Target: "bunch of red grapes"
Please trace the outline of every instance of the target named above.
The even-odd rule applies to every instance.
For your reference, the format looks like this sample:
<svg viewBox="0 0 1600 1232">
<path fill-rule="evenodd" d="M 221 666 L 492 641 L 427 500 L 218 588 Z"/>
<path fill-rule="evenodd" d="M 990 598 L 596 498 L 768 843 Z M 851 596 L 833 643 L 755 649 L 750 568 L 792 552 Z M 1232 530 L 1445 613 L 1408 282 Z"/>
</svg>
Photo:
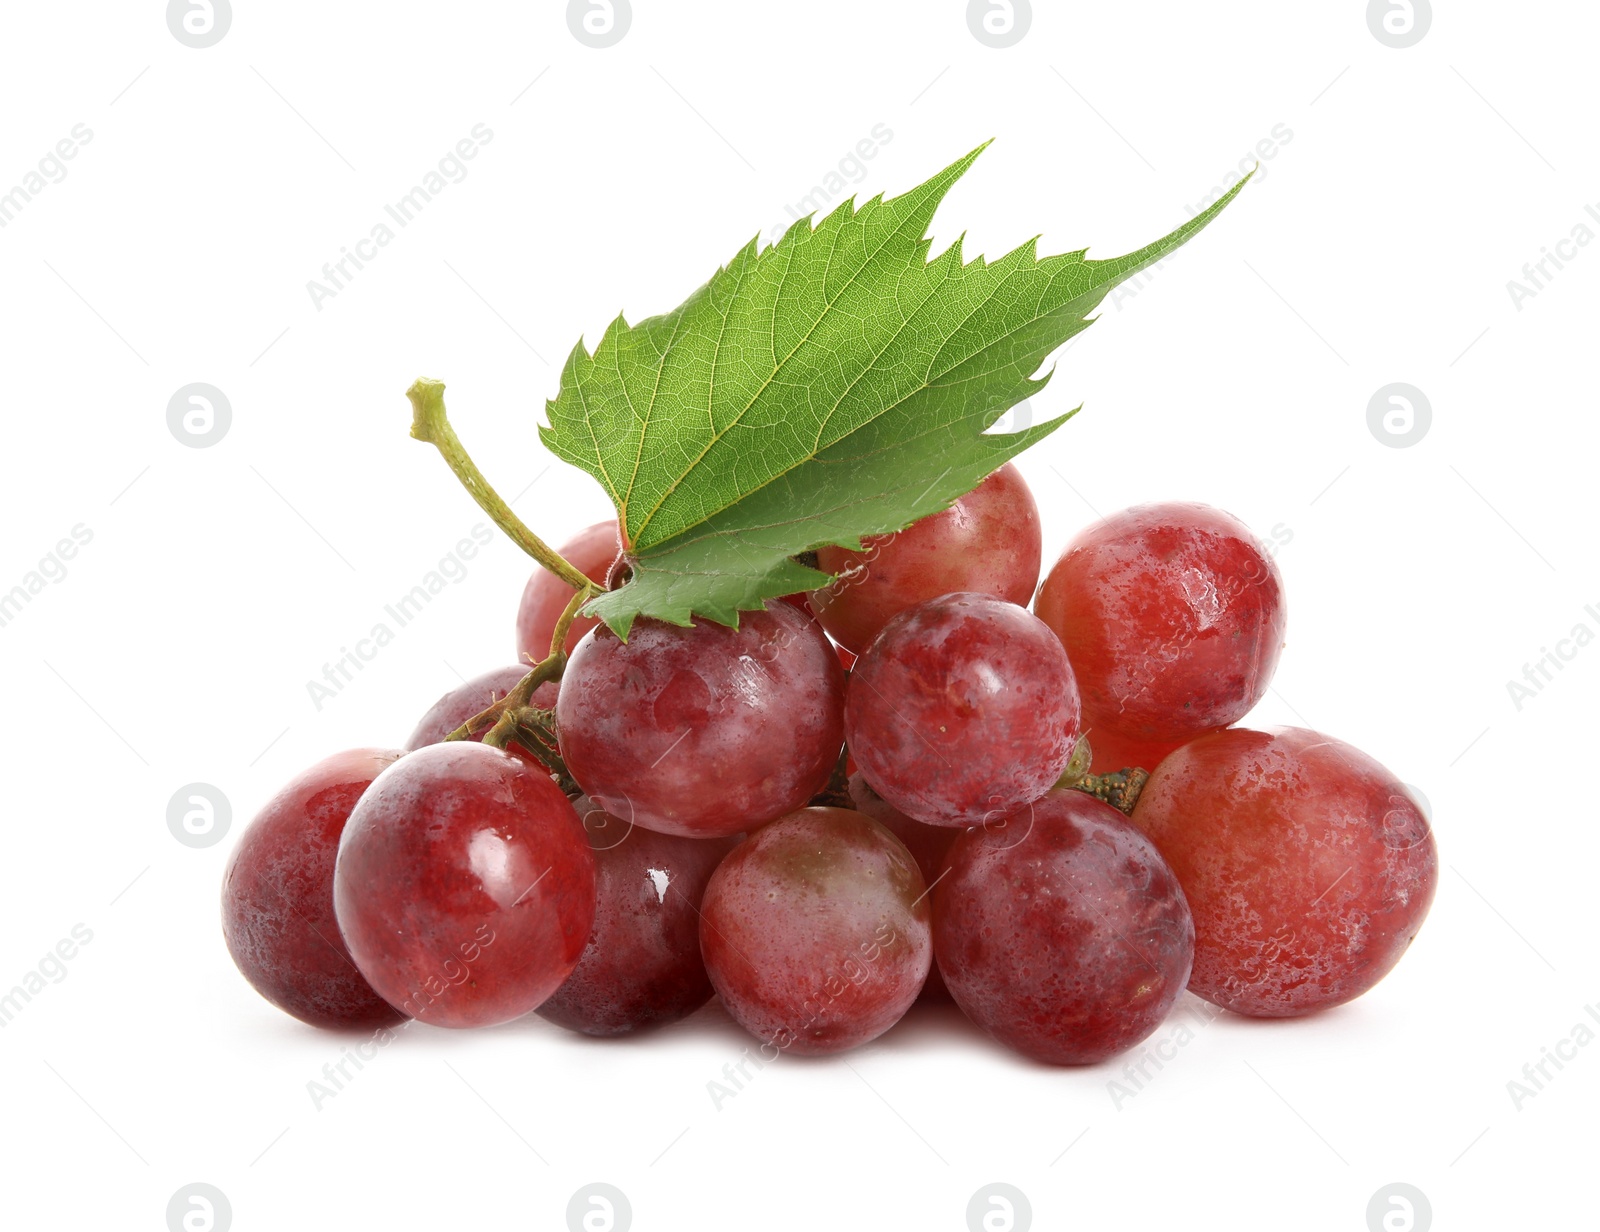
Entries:
<svg viewBox="0 0 1600 1232">
<path fill-rule="evenodd" d="M 536 726 L 484 743 L 461 726 L 507 696 L 546 655 L 574 592 L 544 569 L 530 580 L 517 618 L 519 666 L 489 672 L 439 699 L 402 750 L 359 749 L 325 760 L 282 789 L 243 835 L 224 878 L 224 932 L 235 962 L 268 1001 L 319 1027 L 388 1026 L 407 1017 L 448 1028 L 499 1024 L 532 1011 L 578 1033 L 615 1036 L 684 1018 L 714 997 L 763 1044 L 805 1055 L 841 1051 L 887 1032 L 920 997 L 948 998 L 997 1041 L 1045 1063 L 1093 1064 L 1152 1034 L 1185 988 L 1234 1013 L 1269 1018 L 1305 1014 L 1361 996 L 1393 967 L 1418 930 L 1435 892 L 1438 859 L 1428 822 L 1408 788 L 1352 746 L 1308 730 L 1234 727 L 1266 692 L 1286 634 L 1282 576 L 1263 544 L 1227 513 L 1178 502 L 1128 509 L 1079 534 L 1040 582 L 1038 510 L 1020 474 L 1009 464 L 948 509 L 854 551 L 826 547 L 816 555 L 829 587 L 742 614 L 738 628 L 637 621 L 626 641 L 587 618 L 570 625 L 563 671 L 524 700 Z M 583 531 L 561 555 L 601 584 L 620 556 L 614 522 Z"/>
</svg>

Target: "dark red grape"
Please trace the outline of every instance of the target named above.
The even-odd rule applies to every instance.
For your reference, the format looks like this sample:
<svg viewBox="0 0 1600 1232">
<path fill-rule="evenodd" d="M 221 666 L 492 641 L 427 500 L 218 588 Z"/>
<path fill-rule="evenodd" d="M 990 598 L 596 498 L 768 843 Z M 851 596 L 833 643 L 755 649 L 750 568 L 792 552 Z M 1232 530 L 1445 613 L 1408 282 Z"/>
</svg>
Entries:
<svg viewBox="0 0 1600 1232">
<path fill-rule="evenodd" d="M 847 743 L 867 782 L 891 805 L 916 820 L 935 825 L 966 826 L 1004 816 L 1047 791 L 1064 771 L 1078 737 L 1079 701 L 1071 667 L 1059 641 L 1038 618 L 1014 604 L 982 594 L 952 594 L 926 602 L 895 617 L 861 657 L 851 674 L 846 712 Z"/>
<path fill-rule="evenodd" d="M 696 839 L 656 833 L 615 818 L 581 797 L 572 804 L 585 825 L 597 866 L 595 923 L 588 943 L 572 975 L 537 1011 L 539 1015 L 566 1028 L 594 1036 L 613 1036 L 678 1020 L 706 1003 L 714 995 L 699 944 L 699 911 L 705 887 L 718 863 L 735 846 L 732 839 Z"/>
<path fill-rule="evenodd" d="M 467 720 L 504 698 L 526 675 L 530 668 L 514 666 L 489 670 L 444 694 L 422 717 L 406 744 L 408 752 L 441 742 Z M 555 682 L 545 682 L 534 692 L 532 704 L 543 709 L 553 709 L 560 685 Z M 488 729 L 470 739 L 481 741 Z"/>
<path fill-rule="evenodd" d="M 540 566 L 531 575 L 523 593 L 516 621 L 518 661 L 531 664 L 543 661 L 548 656 L 554 631 L 559 619 L 573 596 L 573 587 Z M 604 586 L 608 572 L 620 553 L 617 521 L 612 520 L 587 527 L 557 549 L 559 555 L 596 583 Z M 569 654 L 585 634 L 599 622 L 594 618 L 580 616 L 574 619 L 563 645 Z"/>
<path fill-rule="evenodd" d="M 901 532 L 864 538 L 861 552 L 830 546 L 818 550 L 818 568 L 837 577 L 827 586 L 811 593 L 812 608 L 833 638 L 854 653 L 860 654 L 895 614 L 935 597 L 957 591 L 989 594 L 1023 606 L 1029 602 L 1038 583 L 1041 560 L 1041 529 L 1036 504 L 1019 470 L 1009 462 L 948 508 L 923 518 Z"/>
<path fill-rule="evenodd" d="M 222 915 L 225 942 L 240 971 L 263 997 L 300 1020 L 319 1027 L 377 1027 L 398 1022 L 404 1017 L 374 991 L 355 967 L 335 921 L 333 891 L 335 862 L 342 831 L 360 796 L 379 774 L 403 755 L 399 750 L 357 749 L 331 756 L 292 780 L 268 802 L 244 832 L 230 858 L 223 880 Z"/>
<path fill-rule="evenodd" d="M 634 624 L 626 644 L 603 624 L 581 642 L 566 669 L 557 705 L 560 751 L 572 775 L 596 804 L 611 814 L 660 832 L 703 838 L 735 834 L 800 807 L 825 786 L 841 750 L 844 673 L 825 634 L 793 606 L 774 600 L 762 611 L 741 613 L 738 630 L 705 621 L 688 629 L 642 618 Z"/>
<path fill-rule="evenodd" d="M 355 808 L 341 841 L 334 880 L 334 903 L 341 932 L 360 971 L 384 998 L 418 1020 L 446 1027 L 483 1026 L 508 1021 L 536 1008 L 572 973 L 588 939 L 595 911 L 595 863 L 581 823 L 566 798 L 548 776 L 515 757 L 485 745 L 463 741 L 432 745 L 409 754 L 378 777 Z"/>
<path fill-rule="evenodd" d="M 806 808 L 766 825 L 734 849 L 713 874 L 702 904 L 701 944 L 709 976 L 730 1014 L 768 1049 L 810 1055 L 836 1052 L 873 1040 L 900 1020 L 923 986 L 932 957 L 925 883 L 910 852 L 885 828 L 853 809 Z"/>
<path fill-rule="evenodd" d="M 1139 744 L 1169 747 L 1241 719 L 1266 692 L 1284 642 L 1286 618 L 1281 573 L 1259 540 L 1233 516 L 1201 504 L 1167 503 L 1126 509 L 1079 534 L 1048 573 L 1034 606 L 1038 614 L 1060 637 L 1079 682 L 1085 726 L 1098 732 L 1110 729 Z"/>
<path fill-rule="evenodd" d="M 801 592 L 782 596 L 782 601 L 791 605 L 808 617 L 814 617 L 808 594 Z"/>
<path fill-rule="evenodd" d="M 936 959 L 954 1000 L 973 1021 L 999 1041 L 1031 1058 L 1054 1064 L 1092 1064 L 1126 1050 L 1153 1033 L 1184 990 L 1194 956 L 1195 928 L 1177 879 L 1152 844 L 1121 813 L 1082 792 L 1054 791 L 1002 821 L 958 835 L 947 857 L 948 872 L 933 891 Z"/>
<path fill-rule="evenodd" d="M 849 779 L 849 794 L 856 809 L 879 823 L 900 839 L 917 863 L 926 884 L 931 887 L 937 882 L 941 874 L 945 857 L 960 831 L 952 827 L 928 825 L 906 816 L 878 795 L 860 774 L 856 773 Z M 921 996 L 926 1000 L 949 1000 L 949 995 L 936 963 L 930 970 Z"/>
<path fill-rule="evenodd" d="M 1252 1016 L 1285 1018 L 1343 1003 L 1367 991 L 1392 969 L 1418 932 L 1434 897 L 1438 874 L 1437 850 L 1428 822 L 1405 786 L 1373 759 L 1344 743 L 1305 729 L 1286 728 L 1268 732 L 1232 729 L 1201 737 L 1171 754 L 1154 773 L 1137 802 L 1132 820 L 1150 836 L 1176 872 L 1195 915 L 1198 944 L 1191 990 L 1219 1006 Z"/>
</svg>

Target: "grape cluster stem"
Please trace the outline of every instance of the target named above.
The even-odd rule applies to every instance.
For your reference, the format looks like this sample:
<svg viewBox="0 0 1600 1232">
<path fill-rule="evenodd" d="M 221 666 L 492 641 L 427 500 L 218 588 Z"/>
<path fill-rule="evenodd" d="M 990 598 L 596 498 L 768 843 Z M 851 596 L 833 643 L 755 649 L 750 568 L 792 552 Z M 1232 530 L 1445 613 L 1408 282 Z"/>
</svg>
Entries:
<svg viewBox="0 0 1600 1232">
<path fill-rule="evenodd" d="M 1117 809 L 1126 815 L 1132 816 L 1140 794 L 1151 775 L 1141 768 L 1128 768 L 1121 771 L 1102 774 L 1088 774 L 1071 784 L 1072 788 L 1086 793 Z"/>
<path fill-rule="evenodd" d="M 564 641 L 583 605 L 599 592 L 594 582 L 543 541 L 516 515 L 473 461 L 449 421 L 443 398 L 444 383 L 421 377 L 406 391 L 414 412 L 411 436 L 436 447 L 461 484 L 501 530 L 538 563 L 574 588 L 573 595 L 554 628 L 548 656 L 532 668 L 506 696 L 469 719 L 446 737 L 446 741 L 471 740 L 482 734 L 483 744 L 502 749 L 513 742 L 539 759 L 570 795 L 578 790 L 559 753 L 554 713 L 531 705 L 534 693 L 542 684 L 562 679 L 567 663 Z"/>
<path fill-rule="evenodd" d="M 498 527 L 541 565 L 578 590 L 589 590 L 593 585 L 584 574 L 550 547 L 527 527 L 485 478 L 466 450 L 449 421 L 444 402 L 444 382 L 421 377 L 406 391 L 414 412 L 411 436 L 437 448 L 457 478 Z"/>
</svg>

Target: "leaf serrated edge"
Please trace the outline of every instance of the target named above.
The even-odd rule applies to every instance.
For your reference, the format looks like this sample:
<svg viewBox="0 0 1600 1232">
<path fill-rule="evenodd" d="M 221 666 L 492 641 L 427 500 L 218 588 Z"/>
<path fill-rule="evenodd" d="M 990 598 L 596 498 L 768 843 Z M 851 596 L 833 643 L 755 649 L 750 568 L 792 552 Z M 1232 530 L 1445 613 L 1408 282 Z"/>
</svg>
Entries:
<svg viewBox="0 0 1600 1232">
<path fill-rule="evenodd" d="M 1055 311 L 1063 311 L 1076 300 L 1098 297 L 1097 303 L 1124 281 L 1181 247 L 1207 226 L 1232 202 L 1256 174 L 1254 169 L 1215 202 L 1164 236 L 1130 253 L 1100 261 L 1088 257 L 1089 247 L 1045 258 L 1031 257 L 1032 266 L 1036 267 L 1043 262 L 1065 258 L 1099 268 L 1113 267 L 1114 277 L 1069 301 Z M 813 236 L 838 217 L 841 225 L 863 211 L 855 209 L 853 197 L 841 203 L 816 226 L 811 226 L 812 214 L 798 219 L 778 242 L 756 251 L 759 235 L 740 250 L 732 260 L 674 311 L 680 315 L 697 295 L 707 293 L 715 279 L 749 254 L 751 259 L 759 260 L 777 251 L 802 226 L 809 226 Z M 636 605 L 630 605 L 624 595 L 635 583 L 631 581 L 622 587 L 598 596 L 584 606 L 584 615 L 600 617 L 624 642 L 636 617 L 647 614 Z M 929 215 L 929 219 L 949 189 L 991 143 L 991 138 L 923 184 L 897 197 L 887 199 L 891 203 L 910 195 L 930 189 L 959 166 L 960 170 L 937 191 Z M 1001 465 L 1054 432 L 1082 409 L 1082 405 L 1043 424 L 1035 425 L 1021 432 L 1003 436 L 1025 436 L 1030 438 L 1005 454 L 996 464 Z M 563 368 L 563 381 L 580 354 L 591 363 L 595 363 L 609 337 L 616 346 L 614 331 L 621 329 L 640 329 L 656 318 L 647 318 L 631 328 L 620 313 L 610 324 L 593 356 L 588 355 L 581 338 Z M 652 617 L 683 627 L 691 627 L 697 614 L 715 622 L 737 628 L 740 609 L 713 613 L 684 605 L 684 615 L 681 620 L 670 614 L 649 613 Z M 948 248 L 930 261 L 927 255 L 932 246 L 932 238 L 925 236 L 915 249 L 918 259 L 929 267 L 952 257 L 959 265 L 962 242 L 967 234 L 964 230 Z M 1044 387 L 1056 372 L 1053 366 L 1025 390 L 1022 397 L 1011 403 L 998 406 L 988 426 L 992 426 L 1006 411 Z M 789 557 L 759 577 L 751 579 L 753 589 L 761 591 L 763 579 L 769 578 L 791 565 L 826 582 L 831 576 L 801 565 Z M 999 265 L 1012 258 L 1017 258 L 1025 250 L 1035 254 L 1039 236 L 1034 236 L 1001 257 L 994 264 Z M 656 555 L 666 555 L 672 545 L 682 546 L 694 528 L 689 528 L 689 533 L 681 533 L 651 546 L 657 550 Z M 546 437 L 547 428 L 541 424 L 539 431 L 548 447 L 576 465 L 580 464 L 552 445 Z M 606 484 L 621 515 L 626 503 L 615 494 L 614 488 Z M 866 208 L 886 204 L 881 192 L 868 202 Z M 836 538 L 810 545 L 809 551 L 829 544 L 841 543 Z M 983 268 L 985 254 L 979 254 L 970 264 Z M 1093 324 L 1100 318 L 1083 316 L 1084 329 Z M 597 463 L 604 471 L 604 460 L 595 441 Z M 860 551 L 861 544 L 859 535 L 852 544 L 840 544 Z M 555 399 L 547 400 L 547 414 L 554 410 Z M 649 559 L 647 554 L 634 562 L 636 568 Z M 906 525 L 930 514 L 925 513 L 909 520 Z M 781 597 L 774 594 L 765 597 L 770 599 Z"/>
</svg>

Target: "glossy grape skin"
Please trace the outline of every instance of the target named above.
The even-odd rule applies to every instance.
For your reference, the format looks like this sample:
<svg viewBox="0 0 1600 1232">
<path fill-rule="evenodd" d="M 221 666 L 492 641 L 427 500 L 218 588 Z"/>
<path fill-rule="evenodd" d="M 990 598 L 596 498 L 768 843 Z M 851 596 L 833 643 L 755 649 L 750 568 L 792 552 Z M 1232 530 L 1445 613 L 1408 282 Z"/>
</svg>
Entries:
<svg viewBox="0 0 1600 1232">
<path fill-rule="evenodd" d="M 555 626 L 574 594 L 571 585 L 539 566 L 529 578 L 520 603 L 516 621 L 517 661 L 531 664 L 541 662 L 548 656 Z M 556 550 L 559 555 L 592 580 L 603 587 L 610 569 L 620 553 L 617 521 L 613 520 L 588 526 Z M 582 637 L 599 622 L 594 618 L 580 616 L 575 618 L 563 642 L 569 655 Z"/>
<path fill-rule="evenodd" d="M 1001 822 L 966 831 L 957 838 L 947 857 L 948 872 L 934 889 L 934 952 L 952 997 L 972 1021 L 1000 1042 L 1033 1059 L 1053 1064 L 1093 1064 L 1126 1050 L 1153 1033 L 1185 989 L 1194 955 L 1195 928 L 1177 879 L 1156 849 L 1120 812 L 1081 792 L 1057 790 Z"/>
<path fill-rule="evenodd" d="M 861 772 L 879 795 L 904 814 L 928 824 L 964 827 L 1002 816 L 1046 793 L 1065 769 L 1079 733 L 1079 696 L 1066 655 L 1050 629 L 1022 607 L 984 594 L 955 594 L 940 597 L 895 616 L 859 660 L 851 674 L 846 713 L 846 741 Z"/>
<path fill-rule="evenodd" d="M 1050 570 L 1035 602 L 1036 613 L 1060 636 L 1080 685 L 1086 727 L 1109 729 L 1144 745 L 1175 744 L 1238 721 L 1256 704 L 1270 683 L 1285 638 L 1286 612 L 1280 571 L 1259 540 L 1233 516 L 1205 505 L 1175 502 L 1135 507 L 1116 514 L 1077 536 Z"/>
<path fill-rule="evenodd" d="M 1085 734 L 1089 740 L 1092 757 L 1090 771 L 1097 774 L 1114 773 L 1135 767 L 1151 772 L 1167 755 L 1187 741 L 1179 740 L 1149 742 L 1126 736 L 1108 727 L 1086 727 Z"/>
<path fill-rule="evenodd" d="M 702 904 L 701 945 L 709 975 L 731 1016 L 762 1042 L 761 1059 L 770 1060 L 783 1051 L 812 1056 L 838 1052 L 870 1041 L 894 1025 L 914 1001 L 926 978 L 932 957 L 927 890 L 914 858 L 888 830 L 855 810 L 808 807 L 766 825 L 734 849 L 713 874 Z"/>
<path fill-rule="evenodd" d="M 461 741 L 432 745 L 409 754 L 378 777 L 353 811 L 341 841 L 334 879 L 334 904 L 340 929 L 359 970 L 385 999 L 420 1021 L 447 1027 L 485 1026 L 508 1021 L 536 1008 L 571 974 L 587 942 L 595 912 L 595 863 L 579 817 L 549 777 L 516 757 L 482 744 Z"/>
<path fill-rule="evenodd" d="M 696 839 L 656 833 L 614 818 L 581 797 L 572 803 L 587 831 L 596 862 L 596 916 L 591 936 L 574 972 L 536 1013 L 568 1029 L 594 1036 L 614 1036 L 679 1020 L 706 1003 L 714 993 L 699 945 L 699 911 L 705 888 L 715 868 L 734 845 L 733 839 Z"/>
<path fill-rule="evenodd" d="M 263 997 L 291 1015 L 314 1026 L 336 1028 L 379 1027 L 400 1022 L 404 1016 L 383 1000 L 356 970 L 335 922 L 333 896 L 334 871 L 340 836 L 358 799 L 379 773 L 403 756 L 399 750 L 355 749 L 331 756 L 295 778 L 267 803 L 244 832 L 230 858 L 223 880 L 222 918 L 225 943 L 242 974 Z"/>
<path fill-rule="evenodd" d="M 407 742 L 406 749 L 410 751 L 441 742 L 466 721 L 505 697 L 527 674 L 529 667 L 511 666 L 489 670 L 447 692 L 422 716 Z M 534 693 L 531 704 L 543 709 L 553 709 L 559 689 L 557 682 L 545 682 Z M 487 730 L 469 738 L 480 743 Z"/>
<path fill-rule="evenodd" d="M 906 816 L 878 795 L 860 774 L 856 773 L 849 778 L 848 792 L 856 809 L 888 829 L 904 844 L 915 860 L 926 884 L 932 887 L 940 878 L 945 857 L 960 831 L 951 827 L 928 825 Z M 949 993 L 935 963 L 930 969 L 922 994 L 922 1000 L 949 1000 Z"/>
<path fill-rule="evenodd" d="M 1037 506 L 1017 466 L 1007 463 L 947 509 L 920 519 L 899 533 L 864 538 L 862 552 L 827 545 L 818 550 L 818 569 L 837 576 L 833 584 L 810 593 L 812 608 L 829 634 L 852 653 L 861 654 L 894 615 L 927 600 L 952 592 L 986 593 L 1023 606 L 1029 602 L 1038 583 L 1041 561 L 1041 530 Z"/>
<path fill-rule="evenodd" d="M 1347 1002 L 1370 989 L 1394 967 L 1421 926 L 1434 897 L 1439 859 L 1429 824 L 1407 789 L 1375 760 L 1344 743 L 1305 729 L 1285 728 L 1264 732 L 1235 728 L 1201 737 L 1169 756 L 1151 777 L 1136 805 L 1132 820 L 1153 839 L 1178 876 L 1196 918 L 1197 950 L 1191 991 L 1224 1008 L 1255 1017 L 1292 1017 Z"/>
<path fill-rule="evenodd" d="M 625 644 L 605 625 L 591 632 L 574 652 L 565 673 L 557 705 L 560 751 L 572 775 L 593 801 L 607 812 L 649 829 L 703 839 L 739 833 L 805 805 L 827 782 L 843 741 L 844 672 L 821 629 L 787 602 L 771 601 L 763 611 L 741 613 L 737 631 L 705 620 L 687 629 L 644 618 L 635 623 Z"/>
</svg>

